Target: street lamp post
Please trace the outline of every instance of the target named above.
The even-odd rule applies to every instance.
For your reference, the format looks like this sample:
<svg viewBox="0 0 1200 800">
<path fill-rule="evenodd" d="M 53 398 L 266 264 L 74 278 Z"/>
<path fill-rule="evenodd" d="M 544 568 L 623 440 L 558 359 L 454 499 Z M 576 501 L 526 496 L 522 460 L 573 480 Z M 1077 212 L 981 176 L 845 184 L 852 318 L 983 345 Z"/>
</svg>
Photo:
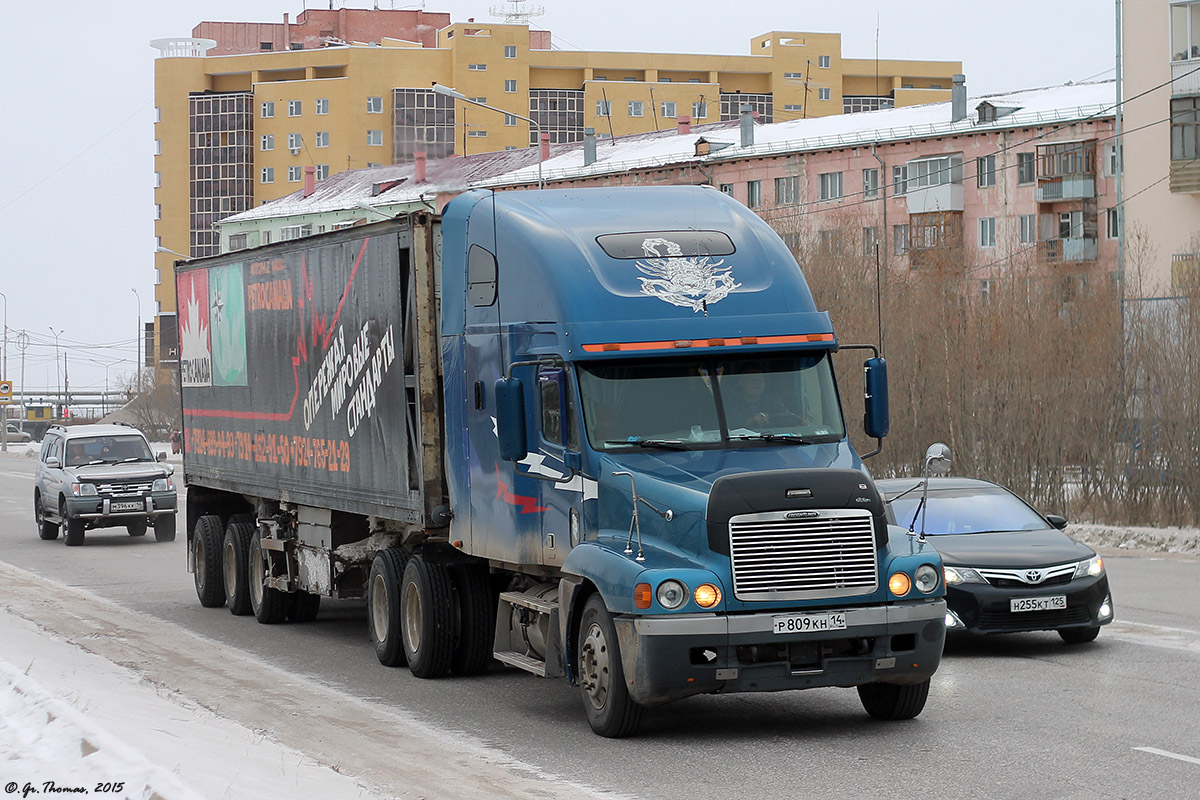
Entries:
<svg viewBox="0 0 1200 800">
<path fill-rule="evenodd" d="M 52 326 L 48 326 L 50 331 L 55 338 L 56 358 L 56 387 L 60 402 L 61 402 L 62 387 L 60 378 L 59 377 L 59 360 L 60 356 L 59 345 L 59 339 L 63 332 L 62 330 L 56 331 Z"/>
<path fill-rule="evenodd" d="M 137 317 L 137 336 L 136 340 L 137 350 L 137 360 L 135 363 L 135 372 L 137 390 L 140 394 L 141 386 L 142 354 L 141 355 L 142 337 L 142 322 L 140 306 L 140 298 L 136 289 L 132 288 L 131 289 L 137 299 L 138 314 Z"/>
<path fill-rule="evenodd" d="M 538 149 L 538 183 L 539 189 L 544 188 L 544 184 L 542 172 L 541 129 L 539 123 L 529 117 L 515 114 L 469 98 L 452 88 L 434 82 L 432 89 L 434 93 L 449 97 L 499 113 L 526 121 L 532 125 L 537 131 L 539 144 Z"/>
<path fill-rule="evenodd" d="M 3 328 L 3 354 L 0 360 L 0 379 L 8 380 L 7 351 L 7 296 L 1 291 L 0 296 L 4 301 Z"/>
</svg>

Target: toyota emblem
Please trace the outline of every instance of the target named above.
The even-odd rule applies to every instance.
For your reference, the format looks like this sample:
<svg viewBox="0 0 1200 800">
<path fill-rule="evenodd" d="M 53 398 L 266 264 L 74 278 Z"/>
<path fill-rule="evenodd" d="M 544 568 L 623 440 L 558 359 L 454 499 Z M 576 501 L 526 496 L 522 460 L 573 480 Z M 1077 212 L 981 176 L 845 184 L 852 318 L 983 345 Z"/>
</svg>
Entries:
<svg viewBox="0 0 1200 800">
<path fill-rule="evenodd" d="M 1042 580 L 1042 574 L 1040 570 L 1027 570 L 1025 574 L 1026 581 L 1031 584 L 1038 583 Z"/>
</svg>

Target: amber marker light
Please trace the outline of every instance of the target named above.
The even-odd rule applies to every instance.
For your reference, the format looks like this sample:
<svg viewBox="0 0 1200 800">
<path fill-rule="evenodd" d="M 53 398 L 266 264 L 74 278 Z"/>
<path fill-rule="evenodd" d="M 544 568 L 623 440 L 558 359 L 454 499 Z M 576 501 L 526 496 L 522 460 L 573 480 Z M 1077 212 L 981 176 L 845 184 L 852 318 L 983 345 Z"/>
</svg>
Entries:
<svg viewBox="0 0 1200 800">
<path fill-rule="evenodd" d="M 635 586 L 634 595 L 635 607 L 639 609 L 650 609 L 653 595 L 650 584 L 646 583 L 640 583 Z"/>
<path fill-rule="evenodd" d="M 696 604 L 703 608 L 711 608 L 717 605 L 720 601 L 722 597 L 719 588 L 711 584 L 703 584 L 694 589 L 694 597 Z"/>
<path fill-rule="evenodd" d="M 902 596 L 907 594 L 911 588 L 911 580 L 908 575 L 902 572 L 897 572 L 890 577 L 888 585 L 891 593 L 897 596 Z"/>
</svg>

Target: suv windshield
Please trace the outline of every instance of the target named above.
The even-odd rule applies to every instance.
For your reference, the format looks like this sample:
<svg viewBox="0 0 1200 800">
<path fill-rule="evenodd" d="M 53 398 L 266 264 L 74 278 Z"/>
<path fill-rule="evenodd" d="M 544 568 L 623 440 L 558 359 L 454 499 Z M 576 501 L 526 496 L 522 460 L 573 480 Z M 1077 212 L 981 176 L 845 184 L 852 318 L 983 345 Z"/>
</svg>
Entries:
<svg viewBox="0 0 1200 800">
<path fill-rule="evenodd" d="M 149 448 L 144 438 L 136 435 L 109 435 L 72 438 L 67 441 L 65 466 L 69 467 L 86 465 L 93 463 L 115 463 L 125 461 L 150 461 L 154 460 Z"/>
<path fill-rule="evenodd" d="M 799 443 L 839 441 L 844 435 L 844 426 L 827 351 L 812 354 L 745 358 L 697 358 L 688 360 L 579 364 L 580 391 L 589 441 L 594 449 L 612 451 L 635 447 L 669 449 L 742 446 L 744 442 Z"/>
</svg>

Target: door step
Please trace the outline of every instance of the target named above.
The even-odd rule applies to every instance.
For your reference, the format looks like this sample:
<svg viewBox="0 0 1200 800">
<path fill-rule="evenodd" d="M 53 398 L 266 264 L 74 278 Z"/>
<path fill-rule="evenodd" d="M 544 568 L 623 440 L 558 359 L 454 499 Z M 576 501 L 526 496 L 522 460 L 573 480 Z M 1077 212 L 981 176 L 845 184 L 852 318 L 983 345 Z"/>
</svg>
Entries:
<svg viewBox="0 0 1200 800">
<path fill-rule="evenodd" d="M 504 664 L 518 668 L 542 677 L 547 677 L 545 662 L 524 654 L 513 651 L 501 651 L 493 654 L 496 659 Z"/>
</svg>

